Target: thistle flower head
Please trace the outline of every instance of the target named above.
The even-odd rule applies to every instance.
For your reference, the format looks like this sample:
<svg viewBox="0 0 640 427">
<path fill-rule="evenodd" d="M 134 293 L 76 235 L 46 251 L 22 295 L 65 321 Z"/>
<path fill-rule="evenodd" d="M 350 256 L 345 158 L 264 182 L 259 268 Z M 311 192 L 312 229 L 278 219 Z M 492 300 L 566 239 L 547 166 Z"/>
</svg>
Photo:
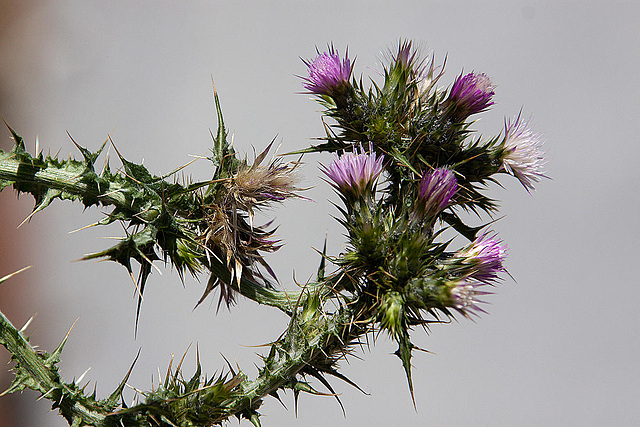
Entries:
<svg viewBox="0 0 640 427">
<path fill-rule="evenodd" d="M 506 256 L 506 245 L 500 240 L 489 234 L 485 233 L 474 240 L 471 244 L 457 252 L 454 258 L 460 260 L 462 264 L 462 270 L 465 276 L 487 284 L 493 283 L 498 277 L 498 273 L 504 271 L 503 263 Z"/>
<path fill-rule="evenodd" d="M 331 46 L 328 52 L 324 52 L 320 54 L 311 62 L 305 61 L 309 69 L 309 76 L 305 79 L 304 87 L 312 93 L 322 95 L 331 95 L 337 90 L 344 86 L 348 85 L 352 70 L 352 64 L 347 54 L 342 61 L 337 51 Z"/>
<path fill-rule="evenodd" d="M 446 168 L 439 168 L 432 171 L 426 171 L 423 175 L 418 187 L 418 199 L 416 202 L 416 212 L 423 218 L 433 218 L 444 209 L 447 207 L 457 190 L 457 181 L 453 172 Z"/>
<path fill-rule="evenodd" d="M 398 45 L 397 52 L 393 53 L 391 58 L 396 62 L 398 62 L 405 66 L 408 66 L 414 63 L 414 62 L 417 57 L 418 52 L 412 48 L 412 42 L 409 40 L 401 40 Z"/>
<path fill-rule="evenodd" d="M 267 287 L 271 287 L 271 283 L 258 268 L 263 267 L 270 276 L 275 278 L 273 271 L 262 256 L 263 253 L 275 252 L 280 248 L 279 241 L 272 239 L 275 229 L 269 229 L 270 222 L 261 226 L 254 226 L 251 221 L 247 221 L 247 213 L 233 207 L 233 203 L 228 201 L 220 205 L 216 204 L 204 207 L 206 212 L 205 227 L 198 239 L 207 249 L 208 254 L 214 257 L 227 268 L 230 274 L 228 281 L 213 273 L 198 304 L 202 302 L 215 288 L 220 287 L 220 296 L 218 308 L 223 301 L 228 308 L 235 302 L 236 291 L 230 286 L 235 283 L 239 287 L 242 279 L 247 279 Z"/>
<path fill-rule="evenodd" d="M 516 118 L 505 120 L 505 136 L 502 145 L 502 154 L 501 159 L 504 170 L 518 179 L 528 192 L 534 190 L 534 183 L 539 182 L 544 175 L 543 167 L 545 162 L 542 150 L 542 140 L 540 136 L 532 131 L 529 126 L 527 121 L 521 120 L 520 113 Z"/>
<path fill-rule="evenodd" d="M 298 179 L 296 173 L 298 163 L 283 163 L 277 158 L 266 165 L 262 164 L 270 149 L 271 144 L 259 154 L 251 165 L 244 161 L 235 173 L 224 185 L 225 190 L 224 197 L 215 204 L 204 207 L 206 214 L 203 229 L 199 239 L 213 256 L 225 264 L 231 274 L 230 279 L 239 286 L 242 278 L 269 286 L 269 281 L 258 267 L 264 268 L 269 275 L 275 278 L 273 271 L 261 254 L 274 252 L 280 248 L 279 241 L 272 239 L 275 229 L 269 228 L 272 222 L 259 226 L 254 225 L 254 211 L 262 209 L 275 202 L 280 202 L 289 197 L 301 197 L 296 194 L 299 189 L 296 185 Z M 235 301 L 235 292 L 230 285 L 221 279 L 212 277 L 200 302 L 216 287 L 220 287 L 220 303 L 224 301 L 228 307 Z"/>
<path fill-rule="evenodd" d="M 469 116 L 484 111 L 495 103 L 491 99 L 495 93 L 494 90 L 495 86 L 492 83 L 489 77 L 482 73 L 478 74 L 472 72 L 466 75 L 461 74 L 455 80 L 450 92 L 447 102 L 456 118 L 463 119 Z"/>
<path fill-rule="evenodd" d="M 333 182 L 331 183 L 345 198 L 357 198 L 369 192 L 373 189 L 377 178 L 383 170 L 383 155 L 377 156 L 370 144 L 369 149 L 369 153 L 365 152 L 361 146 L 359 154 L 355 148 L 353 152 L 344 153 L 335 157 L 333 162 L 328 166 L 321 166 L 321 171 Z"/>
<path fill-rule="evenodd" d="M 477 312 L 486 312 L 478 305 L 484 302 L 477 297 L 488 294 L 490 293 L 479 289 L 482 283 L 473 282 L 466 279 L 460 279 L 451 283 L 450 291 L 451 307 L 466 316 L 469 314 L 477 314 Z"/>
<path fill-rule="evenodd" d="M 300 164 L 296 162 L 284 163 L 277 158 L 273 160 L 267 165 L 261 164 L 271 148 L 271 143 L 263 152 L 258 155 L 252 165 L 245 163 L 239 167 L 237 172 L 229 182 L 227 197 L 233 197 L 237 205 L 251 215 L 254 208 L 260 208 L 272 202 L 279 202 L 292 197 L 300 197 L 295 193 L 300 190 L 296 185 L 299 180 L 297 168 Z"/>
<path fill-rule="evenodd" d="M 444 64 L 441 66 L 435 66 L 435 54 L 423 58 L 420 49 L 414 47 L 410 40 L 400 40 L 397 49 L 393 51 L 390 50 L 387 54 L 388 59 L 391 64 L 389 73 L 395 70 L 405 74 L 408 84 L 416 84 L 419 96 L 423 96 L 431 91 L 437 81 L 442 75 L 444 71 Z"/>
</svg>

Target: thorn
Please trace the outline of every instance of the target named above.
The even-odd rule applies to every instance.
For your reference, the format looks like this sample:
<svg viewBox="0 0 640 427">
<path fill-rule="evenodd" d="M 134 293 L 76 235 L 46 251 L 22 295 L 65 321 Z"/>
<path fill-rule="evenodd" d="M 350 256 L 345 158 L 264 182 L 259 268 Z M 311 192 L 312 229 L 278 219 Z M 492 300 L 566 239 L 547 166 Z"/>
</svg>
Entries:
<svg viewBox="0 0 640 427">
<path fill-rule="evenodd" d="M 119 192 L 123 190 L 120 189 L 116 189 L 112 191 L 101 195 L 98 196 L 100 197 L 107 197 L 111 195 Z"/>
<path fill-rule="evenodd" d="M 37 211 L 38 213 L 38 211 L 34 209 L 34 211 L 29 214 L 16 228 L 17 229 L 18 229 L 24 224 L 30 220 Z"/>
<path fill-rule="evenodd" d="M 324 376 L 314 368 L 311 368 L 310 374 L 321 382 L 331 393 L 330 395 L 334 396 L 339 404 L 342 410 L 344 416 L 346 417 L 346 412 L 344 407 L 338 395 L 330 384 Z M 319 394 L 325 395 L 324 393 L 315 392 Z"/>
<path fill-rule="evenodd" d="M 137 293 L 140 300 L 141 301 L 143 302 L 143 296 L 141 291 L 134 276 L 132 271 L 129 271 L 130 278 L 131 278 Z"/>
<path fill-rule="evenodd" d="M 211 79 L 214 95 L 216 95 L 217 97 L 217 93 L 213 77 L 213 75 L 211 75 Z M 5 123 L 6 125 L 6 122 Z"/>
<path fill-rule="evenodd" d="M 55 390 L 55 387 L 53 387 L 50 389 L 45 393 L 41 396 L 36 399 L 36 401 L 42 400 L 43 399 L 47 397 L 51 392 Z M 0 394 L 0 396 L 4 395 L 5 394 Z"/>
<path fill-rule="evenodd" d="M 105 160 L 101 173 L 101 175 L 104 174 L 104 173 L 109 166 L 110 148 L 112 147 L 109 147 L 111 146 L 107 147 L 107 151 L 105 155 Z M 106 141 L 105 142 L 106 144 L 110 138 L 110 134 Z"/>
<path fill-rule="evenodd" d="M 89 228 L 100 225 L 100 222 L 96 222 L 82 227 L 68 232 L 68 234 L 72 234 L 77 232 L 82 231 Z"/>
<path fill-rule="evenodd" d="M 71 140 L 74 145 L 82 152 L 82 148 L 73 138 L 70 134 L 68 130 L 66 132 L 68 136 Z"/>
<path fill-rule="evenodd" d="M 133 390 L 143 396 L 145 395 L 143 391 L 130 385 L 131 384 L 125 384 L 126 386 L 127 387 Z"/>
<path fill-rule="evenodd" d="M 199 158 L 203 158 L 204 157 L 193 156 L 191 157 L 197 157 L 192 160 L 172 171 L 158 178 L 163 179 L 175 174 L 181 170 L 187 167 L 198 160 Z"/>
<path fill-rule="evenodd" d="M 91 370 L 91 367 L 90 367 L 88 368 L 84 371 L 84 373 L 78 378 L 79 379 L 75 382 L 79 384 L 83 379 L 87 373 Z"/>
<path fill-rule="evenodd" d="M 165 377 L 165 388 L 167 387 L 169 379 L 171 375 L 171 369 L 173 362 L 174 358 L 174 354 L 172 352 L 171 354 L 170 361 L 167 369 L 167 373 Z"/>
<path fill-rule="evenodd" d="M 36 314 L 32 315 L 34 316 L 31 316 L 21 329 L 20 328 L 19 332 L 21 335 L 27 328 L 30 324 L 34 318 Z"/>
<path fill-rule="evenodd" d="M 227 364 L 233 376 L 237 375 L 236 374 L 231 364 L 230 363 L 222 353 L 219 354 L 223 357 L 223 358 Z"/>
<path fill-rule="evenodd" d="M 143 252 L 139 251 L 138 252 L 149 264 L 152 267 L 161 275 L 162 275 L 162 271 L 155 265 L 152 262 Z"/>
<path fill-rule="evenodd" d="M 79 316 L 74 322 L 70 328 L 66 335 L 57 348 L 50 354 L 49 358 L 53 357 L 58 356 L 60 355 L 63 349 L 63 348 L 67 341 L 69 336 L 78 320 L 79 320 Z"/>
<path fill-rule="evenodd" d="M 277 392 L 277 390 L 274 390 L 274 391 L 270 393 L 270 395 L 279 401 L 282 406 L 283 406 L 285 410 L 289 410 L 288 409 L 284 403 L 281 399 Z"/>
<path fill-rule="evenodd" d="M 0 284 L 14 276 L 32 267 L 33 266 L 28 266 L 9 274 L 1 278 L 0 279 Z"/>
<path fill-rule="evenodd" d="M 179 372 L 187 354 L 192 344 L 191 342 L 185 351 L 176 369 L 176 373 L 175 375 L 177 376 Z"/>
</svg>

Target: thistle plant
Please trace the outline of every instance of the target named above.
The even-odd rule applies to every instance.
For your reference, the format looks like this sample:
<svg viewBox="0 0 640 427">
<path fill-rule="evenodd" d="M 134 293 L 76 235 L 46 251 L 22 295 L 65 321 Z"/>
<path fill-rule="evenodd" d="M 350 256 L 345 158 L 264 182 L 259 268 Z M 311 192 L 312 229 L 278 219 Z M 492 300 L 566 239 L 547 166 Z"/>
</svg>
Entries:
<svg viewBox="0 0 640 427">
<path fill-rule="evenodd" d="M 158 260 L 174 265 L 182 281 L 187 274 L 208 279 L 199 303 L 216 291 L 220 302 L 230 308 L 240 296 L 282 311 L 290 318 L 286 330 L 272 343 L 255 379 L 231 367 L 216 377 L 202 374 L 199 362 L 192 376 L 170 366 L 165 381 L 127 403 L 121 394 L 131 370 L 113 393 L 103 399 L 86 393 L 76 381 L 64 382 L 57 368 L 66 339 L 51 353 L 34 350 L 25 335 L 0 314 L 0 343 L 11 353 L 15 378 L 6 394 L 29 388 L 42 393 L 72 426 L 219 426 L 233 416 L 260 425 L 259 410 L 264 399 L 290 389 L 296 399 L 300 392 L 318 394 L 316 381 L 335 395 L 329 376 L 357 386 L 340 371 L 340 362 L 371 334 L 383 332 L 398 345 L 396 353 L 404 369 L 411 398 L 414 399 L 411 361 L 415 349 L 413 335 L 456 316 L 470 317 L 484 313 L 483 299 L 505 274 L 506 246 L 490 227 L 498 203 L 487 194 L 487 184 L 513 174 L 530 193 L 544 175 L 541 139 L 520 116 L 506 121 L 504 132 L 489 138 L 475 134 L 471 117 L 491 108 L 495 87 L 485 73 L 460 74 L 449 88 L 440 86 L 444 66 L 436 65 L 435 56 L 422 57 L 409 41 L 401 41 L 384 62 L 381 82 L 353 77 L 354 62 L 332 47 L 307 62 L 308 74 L 301 83 L 322 106 L 328 123 L 321 143 L 288 154 L 334 153 L 333 161 L 319 167 L 324 179 L 337 193 L 338 220 L 347 241 L 342 254 L 320 253 L 317 276 L 293 290 L 283 288 L 265 258 L 283 243 L 274 240 L 272 223 L 256 224 L 254 213 L 300 195 L 297 157 L 288 162 L 280 155 L 267 162 L 271 143 L 252 160 L 237 154 L 229 142 L 218 95 L 214 89 L 218 126 L 210 153 L 211 177 L 182 183 L 172 178 L 178 170 L 159 176 L 116 152 L 123 167 L 113 172 L 107 161 L 100 171 L 94 166 L 109 140 L 94 152 L 74 142 L 82 158 L 65 160 L 26 151 L 23 139 L 9 127 L 15 143 L 9 152 L 0 151 L 0 190 L 12 186 L 18 193 L 30 193 L 35 199 L 34 215 L 58 199 L 98 206 L 108 212 L 95 226 L 121 222 L 128 231 L 115 246 L 87 255 L 84 259 L 107 259 L 121 264 L 133 276 L 137 270 L 138 314 L 149 275 Z"/>
</svg>

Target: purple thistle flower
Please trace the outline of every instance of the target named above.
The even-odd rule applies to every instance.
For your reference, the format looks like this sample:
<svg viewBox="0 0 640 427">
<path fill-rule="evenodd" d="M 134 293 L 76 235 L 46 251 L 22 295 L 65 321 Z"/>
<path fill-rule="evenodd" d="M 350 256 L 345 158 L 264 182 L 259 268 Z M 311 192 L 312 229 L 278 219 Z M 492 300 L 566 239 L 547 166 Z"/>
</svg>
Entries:
<svg viewBox="0 0 640 427">
<path fill-rule="evenodd" d="M 530 129 L 527 121 L 521 120 L 520 113 L 514 120 L 508 119 L 505 123 L 505 137 L 502 146 L 502 165 L 506 172 L 516 177 L 522 184 L 529 193 L 534 189 L 534 182 L 539 182 L 542 177 L 545 177 L 543 170 L 544 163 L 544 156 L 541 148 L 542 144 L 542 138 Z"/>
<path fill-rule="evenodd" d="M 312 62 L 304 61 L 309 68 L 309 77 L 305 78 L 304 87 L 314 94 L 326 95 L 330 95 L 337 89 L 344 85 L 348 85 L 352 70 L 352 65 L 347 53 L 343 61 L 340 60 L 340 56 L 331 46 L 328 52 L 320 53 Z"/>
<path fill-rule="evenodd" d="M 446 168 L 439 168 L 432 171 L 428 171 L 424 173 L 418 187 L 418 199 L 416 205 L 416 209 L 422 218 L 433 218 L 444 209 L 447 207 L 457 190 L 457 181 L 453 172 Z"/>
<path fill-rule="evenodd" d="M 485 233 L 478 237 L 467 247 L 457 252 L 456 257 L 462 260 L 463 265 L 468 266 L 469 271 L 465 275 L 480 282 L 487 284 L 493 283 L 498 277 L 498 273 L 504 271 L 503 262 L 506 257 L 506 245 L 500 240 Z"/>
<path fill-rule="evenodd" d="M 449 95 L 448 102 L 452 107 L 456 116 L 463 118 L 483 111 L 495 103 L 491 99 L 495 93 L 494 90 L 495 86 L 491 82 L 490 78 L 484 74 L 469 73 L 463 76 L 462 74 L 455 80 Z"/>
<path fill-rule="evenodd" d="M 346 197 L 353 196 L 357 197 L 372 189 L 375 181 L 382 171 L 384 156 L 377 157 L 370 144 L 368 154 L 360 146 L 360 154 L 355 150 L 335 157 L 333 162 L 327 167 L 321 165 L 322 172 L 333 182 L 332 185 L 342 194 Z"/>
</svg>

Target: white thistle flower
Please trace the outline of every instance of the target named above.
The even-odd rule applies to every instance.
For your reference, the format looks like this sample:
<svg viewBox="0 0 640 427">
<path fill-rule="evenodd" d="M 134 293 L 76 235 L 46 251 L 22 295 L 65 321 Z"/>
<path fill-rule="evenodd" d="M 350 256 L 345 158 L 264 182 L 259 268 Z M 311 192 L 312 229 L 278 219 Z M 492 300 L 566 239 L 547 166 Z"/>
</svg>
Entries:
<svg viewBox="0 0 640 427">
<path fill-rule="evenodd" d="M 519 180 L 528 192 L 534 189 L 534 183 L 539 182 L 542 177 L 545 177 L 543 167 L 545 163 L 544 154 L 541 147 L 543 142 L 541 137 L 530 129 L 528 122 L 521 119 L 520 113 L 514 120 L 510 119 L 505 121 L 505 136 L 502 148 L 503 152 L 501 157 L 502 165 L 507 173 L 511 174 Z"/>
</svg>

